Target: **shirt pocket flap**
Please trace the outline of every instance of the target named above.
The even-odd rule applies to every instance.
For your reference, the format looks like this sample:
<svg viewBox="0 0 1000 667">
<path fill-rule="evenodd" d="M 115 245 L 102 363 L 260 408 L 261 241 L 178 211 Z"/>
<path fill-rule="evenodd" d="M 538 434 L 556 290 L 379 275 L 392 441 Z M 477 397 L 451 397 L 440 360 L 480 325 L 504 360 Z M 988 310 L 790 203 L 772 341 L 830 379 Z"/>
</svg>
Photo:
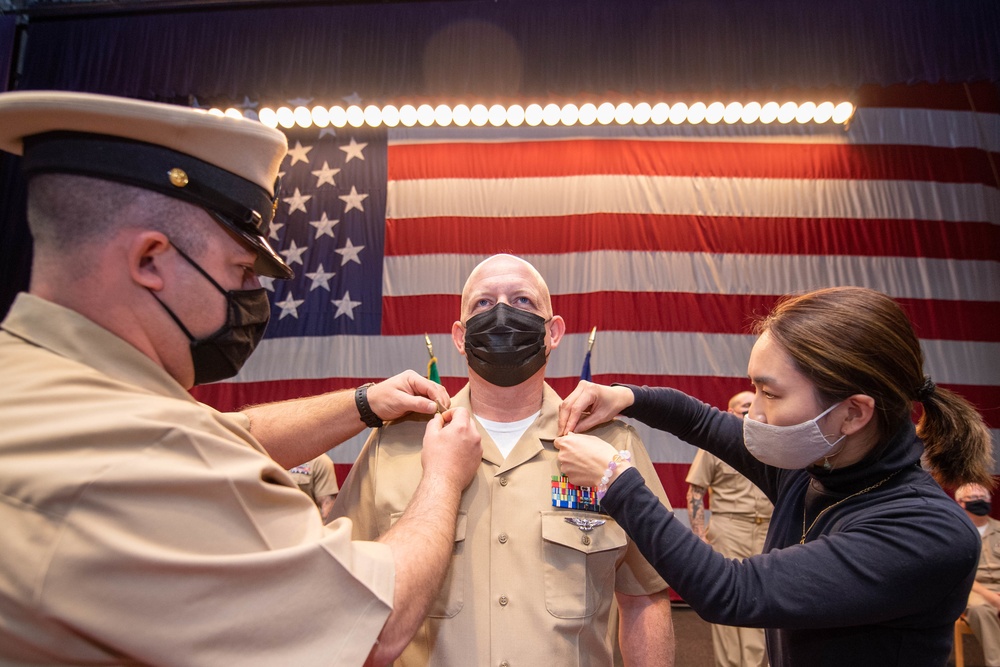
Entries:
<svg viewBox="0 0 1000 667">
<path fill-rule="evenodd" d="M 542 512 L 542 536 L 544 540 L 586 553 L 592 553 L 622 548 L 628 543 L 625 531 L 610 517 L 593 513 L 560 511 L 562 512 Z"/>
</svg>

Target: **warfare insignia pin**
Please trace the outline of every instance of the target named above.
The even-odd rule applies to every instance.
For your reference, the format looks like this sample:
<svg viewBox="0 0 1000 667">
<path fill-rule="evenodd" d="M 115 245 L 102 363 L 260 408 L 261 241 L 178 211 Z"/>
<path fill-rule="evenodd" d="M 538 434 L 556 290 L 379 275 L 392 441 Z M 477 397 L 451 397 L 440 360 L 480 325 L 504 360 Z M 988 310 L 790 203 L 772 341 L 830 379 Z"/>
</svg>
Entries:
<svg viewBox="0 0 1000 667">
<path fill-rule="evenodd" d="M 606 523 L 606 521 L 601 519 L 589 519 L 573 517 L 565 517 L 566 522 L 575 525 L 583 532 L 590 532 L 596 527 L 600 526 Z"/>
</svg>

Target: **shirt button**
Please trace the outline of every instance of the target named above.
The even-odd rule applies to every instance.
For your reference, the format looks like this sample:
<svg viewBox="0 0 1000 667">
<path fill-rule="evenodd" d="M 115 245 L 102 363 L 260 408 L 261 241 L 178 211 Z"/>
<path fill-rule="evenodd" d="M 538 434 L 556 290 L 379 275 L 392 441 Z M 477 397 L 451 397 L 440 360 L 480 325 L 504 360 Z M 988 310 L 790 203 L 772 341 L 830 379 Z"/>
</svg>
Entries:
<svg viewBox="0 0 1000 667">
<path fill-rule="evenodd" d="M 504 487 L 508 485 L 508 478 L 506 477 L 501 477 L 499 480 L 500 485 Z"/>
<path fill-rule="evenodd" d="M 505 595 L 501 595 L 499 598 L 499 604 L 502 606 L 506 606 L 508 603 L 508 597 Z"/>
<path fill-rule="evenodd" d="M 506 544 L 508 540 L 508 537 L 506 533 L 501 533 L 498 537 L 498 541 L 502 544 Z"/>
<path fill-rule="evenodd" d="M 499 667 L 510 667 L 509 664 L 510 663 L 506 661 L 502 661 L 499 663 Z"/>
<path fill-rule="evenodd" d="M 582 544 L 588 546 L 591 544 L 591 540 L 590 536 L 584 535 L 581 540 Z"/>
</svg>

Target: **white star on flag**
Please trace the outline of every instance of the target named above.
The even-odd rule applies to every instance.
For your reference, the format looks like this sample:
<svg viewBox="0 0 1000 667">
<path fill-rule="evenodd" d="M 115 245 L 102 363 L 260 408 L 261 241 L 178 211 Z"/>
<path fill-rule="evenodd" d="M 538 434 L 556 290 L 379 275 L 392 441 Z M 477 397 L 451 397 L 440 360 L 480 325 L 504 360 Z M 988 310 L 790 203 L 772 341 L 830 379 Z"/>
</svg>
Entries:
<svg viewBox="0 0 1000 667">
<path fill-rule="evenodd" d="M 316 187 L 318 188 L 326 183 L 335 186 L 334 176 L 340 172 L 340 169 L 332 168 L 329 167 L 327 162 L 325 160 L 321 170 L 316 170 L 311 172 L 317 179 Z"/>
<path fill-rule="evenodd" d="M 286 262 L 289 266 L 296 263 L 303 264 L 301 256 L 308 248 L 308 246 L 298 247 L 293 239 L 289 248 L 285 250 L 281 250 L 280 254 L 284 255 Z"/>
<path fill-rule="evenodd" d="M 364 208 L 362 204 L 363 200 L 367 198 L 369 194 L 359 194 L 356 189 L 352 184 L 351 191 L 348 195 L 337 196 L 345 202 L 345 213 L 353 209 L 356 209 L 363 212 Z"/>
<path fill-rule="evenodd" d="M 330 290 L 329 281 L 335 274 L 334 272 L 327 272 L 325 271 L 322 263 L 320 263 L 315 272 L 306 273 L 305 275 L 313 281 L 310 287 L 310 292 L 319 287 L 323 287 L 328 291 Z"/>
<path fill-rule="evenodd" d="M 280 240 L 277 233 L 281 228 L 285 226 L 285 223 L 272 221 L 270 224 L 270 226 L 268 238 L 276 240 Z"/>
<path fill-rule="evenodd" d="M 350 319 L 354 320 L 353 309 L 362 304 L 359 302 L 355 302 L 350 299 L 349 291 L 345 291 L 344 297 L 339 300 L 331 300 L 331 302 L 337 306 L 337 310 L 335 314 L 335 318 L 346 314 Z"/>
<path fill-rule="evenodd" d="M 282 310 L 279 316 L 279 320 L 283 318 L 287 315 L 291 315 L 297 319 L 297 307 L 305 301 L 294 299 L 290 291 L 289 292 L 283 301 L 276 302 L 275 305 L 280 306 Z"/>
<path fill-rule="evenodd" d="M 290 167 L 300 161 L 308 163 L 307 153 L 314 147 L 310 146 L 303 146 L 300 141 L 296 141 L 295 147 L 288 149 L 287 153 L 292 159 L 290 163 Z"/>
<path fill-rule="evenodd" d="M 354 261 L 360 265 L 361 262 L 358 256 L 361 250 L 365 249 L 365 245 L 354 246 L 350 238 L 348 238 L 344 247 L 334 250 L 339 254 L 341 254 L 342 258 L 341 267 L 349 261 Z"/>
<path fill-rule="evenodd" d="M 289 205 L 289 215 L 297 210 L 301 210 L 302 212 L 306 213 L 305 203 L 311 199 L 312 199 L 312 195 L 305 195 L 301 194 L 299 188 L 295 187 L 293 197 L 283 198 L 283 201 Z"/>
<path fill-rule="evenodd" d="M 359 143 L 352 137 L 349 144 L 345 146 L 341 146 L 340 149 L 346 153 L 345 164 L 355 157 L 365 160 L 362 150 L 369 144 L 365 143 Z"/>
<path fill-rule="evenodd" d="M 332 220 L 328 218 L 326 212 L 323 212 L 320 220 L 308 222 L 310 225 L 316 228 L 315 239 L 317 239 L 324 235 L 334 238 L 333 227 L 339 223 L 339 219 L 334 219 Z"/>
<path fill-rule="evenodd" d="M 274 278 L 266 276 L 258 276 L 258 280 L 263 288 L 269 291 L 274 292 Z"/>
</svg>

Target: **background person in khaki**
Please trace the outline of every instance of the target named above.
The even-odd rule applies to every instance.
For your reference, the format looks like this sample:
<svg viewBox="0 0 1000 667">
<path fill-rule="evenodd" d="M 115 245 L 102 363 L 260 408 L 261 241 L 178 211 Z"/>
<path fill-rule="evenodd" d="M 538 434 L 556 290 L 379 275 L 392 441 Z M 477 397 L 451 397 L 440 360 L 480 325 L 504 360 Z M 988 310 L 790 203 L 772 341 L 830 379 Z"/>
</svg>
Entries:
<svg viewBox="0 0 1000 667">
<path fill-rule="evenodd" d="M 687 509 L 692 530 L 718 552 L 730 558 L 743 559 L 762 552 L 773 506 L 760 489 L 733 468 L 705 450 L 698 449 L 686 479 L 689 486 L 687 494 Z M 762 629 L 712 624 L 713 647 L 716 667 L 758 667 L 767 664 L 764 634 Z M 745 391 L 734 395 L 729 401 L 728 412 L 745 418 L 754 398 L 753 392 Z M 711 516 L 706 528 L 704 501 L 710 491 Z"/>
<path fill-rule="evenodd" d="M 203 665 L 342 665 L 385 664 L 405 646 L 439 587 L 451 553 L 459 494 L 477 470 L 482 448 L 466 410 L 433 416 L 423 437 L 422 479 L 406 514 L 378 543 L 352 542 L 346 520 L 323 527 L 315 508 L 283 469 L 309 459 L 362 430 L 363 407 L 390 418 L 415 410 L 431 413 L 447 393 L 411 371 L 354 394 L 343 391 L 224 415 L 192 399 L 188 387 L 235 374 L 263 334 L 271 308 L 256 276 L 289 277 L 292 271 L 266 243 L 279 165 L 288 147 L 282 134 L 257 123 L 172 106 L 77 93 L 21 92 L 0 94 L 0 148 L 20 155 L 29 179 L 28 216 L 35 249 L 29 293 L 20 294 L 0 327 L 0 519 L 4 531 L 0 575 L 0 664 Z"/>
<path fill-rule="evenodd" d="M 496 254 L 473 269 L 463 289 L 460 319 L 452 325 L 453 342 L 469 363 L 469 382 L 451 402 L 471 409 L 483 439 L 483 460 L 475 479 L 463 494 L 452 562 L 445 586 L 424 624 L 396 664 L 405 665 L 611 666 L 613 641 L 609 636 L 609 611 L 616 598 L 620 608 L 620 642 L 626 665 L 672 666 L 674 642 L 666 585 L 637 551 L 618 525 L 606 515 L 582 507 L 573 494 L 560 495 L 560 473 L 552 443 L 557 434 L 557 413 L 561 398 L 543 381 L 548 354 L 558 346 L 566 329 L 562 318 L 553 314 L 548 288 L 534 267 L 518 257 Z M 352 517 L 357 539 L 374 539 L 388 531 L 410 499 L 420 473 L 420 437 L 425 417 L 395 421 L 372 434 L 342 488 L 333 515 Z M 633 461 L 654 484 L 663 503 L 667 501 L 645 449 L 632 428 L 613 420 L 590 432 L 632 453 Z"/>
<path fill-rule="evenodd" d="M 987 667 L 1000 667 L 1000 522 L 990 517 L 991 495 L 985 487 L 977 484 L 967 484 L 957 488 L 954 497 L 980 532 L 982 539 L 982 549 L 965 616 L 982 647 Z"/>
<path fill-rule="evenodd" d="M 331 514 L 332 507 L 339 490 L 333 463 L 328 455 L 323 454 L 318 457 L 289 469 L 289 473 L 299 488 L 313 500 L 317 507 L 324 522 L 327 523 L 332 519 Z"/>
</svg>

